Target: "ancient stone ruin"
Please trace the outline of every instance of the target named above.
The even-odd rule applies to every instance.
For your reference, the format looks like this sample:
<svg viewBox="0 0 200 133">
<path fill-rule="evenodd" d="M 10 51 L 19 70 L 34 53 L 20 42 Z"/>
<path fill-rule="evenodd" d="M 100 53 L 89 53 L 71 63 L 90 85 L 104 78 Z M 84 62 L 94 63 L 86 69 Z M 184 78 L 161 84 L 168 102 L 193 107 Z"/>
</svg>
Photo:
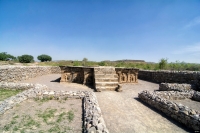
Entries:
<svg viewBox="0 0 200 133">
<path fill-rule="evenodd" d="M 108 90 L 115 91 L 121 91 L 120 89 L 120 85 L 118 84 L 129 83 L 137 83 L 138 81 L 138 73 L 139 69 L 128 68 L 124 68 L 106 67 L 78 67 L 64 66 L 60 66 L 61 70 L 61 77 L 60 82 L 77 83 L 79 83 L 84 85 L 88 85 L 94 87 L 96 91 L 100 92 L 101 91 Z"/>
<path fill-rule="evenodd" d="M 15 82 L 29 79 L 47 74 L 61 74 L 60 82 L 75 83 L 86 85 L 93 87 L 97 91 L 112 90 L 121 91 L 121 84 L 138 83 L 138 78 L 140 79 L 158 83 L 160 83 L 159 90 L 152 92 L 142 90 L 138 95 L 141 101 L 142 101 L 162 112 L 193 130 L 198 132 L 200 129 L 200 110 L 196 110 L 185 105 L 176 103 L 175 100 L 183 100 L 187 99 L 192 100 L 196 102 L 200 102 L 200 72 L 191 72 L 186 71 L 182 72 L 176 71 L 157 71 L 141 70 L 130 68 L 101 67 L 73 67 L 69 66 L 51 67 L 47 67 L 33 66 L 35 67 L 22 66 L 18 67 L 14 66 L 0 66 L 0 87 L 8 89 L 20 89 L 24 90 L 23 92 L 4 100 L 0 104 L 0 114 L 4 114 L 7 110 L 11 109 L 18 103 L 30 98 L 35 98 L 37 97 L 42 98 L 51 96 L 55 99 L 61 99 L 66 97 L 68 98 L 83 99 L 84 115 L 84 132 L 103 132 L 107 133 L 108 131 L 104 122 L 98 102 L 94 92 L 80 91 L 53 91 L 48 89 L 46 85 L 33 84 L 13 83 Z"/>
</svg>

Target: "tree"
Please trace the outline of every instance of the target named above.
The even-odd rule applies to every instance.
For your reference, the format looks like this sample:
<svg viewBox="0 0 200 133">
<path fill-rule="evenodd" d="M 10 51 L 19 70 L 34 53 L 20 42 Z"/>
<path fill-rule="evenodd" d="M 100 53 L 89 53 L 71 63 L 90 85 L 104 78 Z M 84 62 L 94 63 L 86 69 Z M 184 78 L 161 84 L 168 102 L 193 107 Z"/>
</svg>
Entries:
<svg viewBox="0 0 200 133">
<path fill-rule="evenodd" d="M 167 65 L 167 60 L 169 59 L 165 58 L 167 59 L 162 58 L 159 63 L 159 69 L 165 69 Z"/>
<path fill-rule="evenodd" d="M 83 58 L 82 62 L 83 64 L 83 66 L 85 66 L 88 60 L 87 58 Z"/>
<path fill-rule="evenodd" d="M 15 60 L 17 58 L 12 55 L 6 53 L 8 52 L 3 52 L 1 53 L 0 54 L 0 59 L 1 61 L 5 61 L 10 58 L 10 59 Z"/>
<path fill-rule="evenodd" d="M 51 56 L 43 54 L 41 55 L 40 55 L 36 58 L 42 62 L 47 61 L 51 61 L 52 60 Z"/>
<path fill-rule="evenodd" d="M 34 62 L 33 58 L 34 60 L 34 57 L 30 55 L 21 55 L 23 56 L 18 56 L 18 58 L 19 62 L 23 63 L 27 63 Z"/>
</svg>

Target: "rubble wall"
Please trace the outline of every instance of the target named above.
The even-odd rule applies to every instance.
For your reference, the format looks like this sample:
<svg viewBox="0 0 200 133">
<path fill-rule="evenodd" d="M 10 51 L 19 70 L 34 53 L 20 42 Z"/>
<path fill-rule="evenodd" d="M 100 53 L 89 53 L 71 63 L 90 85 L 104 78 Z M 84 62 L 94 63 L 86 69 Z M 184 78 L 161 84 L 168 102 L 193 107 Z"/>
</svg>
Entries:
<svg viewBox="0 0 200 133">
<path fill-rule="evenodd" d="M 159 83 L 185 83 L 194 85 L 194 88 L 199 91 L 200 91 L 200 72 L 190 71 L 172 71 L 164 70 L 160 71 L 148 70 L 139 70 L 138 78 L 140 79 L 149 81 Z"/>
<path fill-rule="evenodd" d="M 60 67 L 52 66 L 0 66 L 0 82 L 4 81 L 7 82 L 15 82 L 29 79 L 48 74 L 60 74 L 61 72 Z"/>
<path fill-rule="evenodd" d="M 156 92 L 142 91 L 142 92 L 138 94 L 138 96 L 142 101 L 159 110 L 167 115 L 172 118 L 178 121 L 188 127 L 194 130 L 195 131 L 199 131 L 200 129 L 200 112 L 196 110 L 188 108 L 188 107 L 181 104 L 176 104 L 176 103 L 169 100 L 170 98 L 168 99 L 164 98 L 159 94 L 156 93 L 179 93 L 176 91 L 177 92 Z M 179 98 L 181 98 L 185 97 L 184 95 L 180 94 L 179 94 Z M 175 96 L 177 97 L 177 95 L 178 94 L 174 95 L 174 96 L 170 95 L 172 99 Z M 192 96 L 190 95 L 188 95 L 188 98 Z M 180 93 L 182 93 L 181 91 Z"/>
</svg>

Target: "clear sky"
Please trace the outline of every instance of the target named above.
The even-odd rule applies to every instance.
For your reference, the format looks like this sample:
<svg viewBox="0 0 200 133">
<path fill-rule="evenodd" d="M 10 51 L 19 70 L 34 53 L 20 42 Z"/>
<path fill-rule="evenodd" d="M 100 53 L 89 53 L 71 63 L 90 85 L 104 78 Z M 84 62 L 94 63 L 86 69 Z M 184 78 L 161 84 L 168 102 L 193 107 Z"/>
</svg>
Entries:
<svg viewBox="0 0 200 133">
<path fill-rule="evenodd" d="M 111 60 L 132 59 L 138 60 L 137 59 L 154 62 L 158 62 L 162 58 L 168 58 L 168 62 L 183 61 L 193 63 L 200 63 L 200 0 L 0 0 L 0 52 L 6 52 L 12 55 L 17 56 L 25 54 L 33 55 L 36 61 L 39 54 L 48 54 L 55 60 L 81 60 L 85 57 L 93 61 Z"/>
</svg>

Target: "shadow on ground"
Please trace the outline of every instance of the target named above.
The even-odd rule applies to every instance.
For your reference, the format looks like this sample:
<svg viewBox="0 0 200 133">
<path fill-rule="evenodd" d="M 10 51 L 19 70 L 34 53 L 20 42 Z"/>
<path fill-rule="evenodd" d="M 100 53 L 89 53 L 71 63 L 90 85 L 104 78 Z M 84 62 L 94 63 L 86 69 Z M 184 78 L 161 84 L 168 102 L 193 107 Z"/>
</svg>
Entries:
<svg viewBox="0 0 200 133">
<path fill-rule="evenodd" d="M 157 113 L 163 117 L 164 117 L 171 122 L 177 126 L 183 129 L 187 132 L 192 132 L 190 133 L 194 132 L 194 131 L 186 127 L 184 127 L 186 126 L 180 123 L 168 116 L 164 113 L 153 107 L 146 103 L 142 101 L 138 98 L 132 98 L 134 99 L 142 104 L 146 106 L 150 109 Z"/>
</svg>

